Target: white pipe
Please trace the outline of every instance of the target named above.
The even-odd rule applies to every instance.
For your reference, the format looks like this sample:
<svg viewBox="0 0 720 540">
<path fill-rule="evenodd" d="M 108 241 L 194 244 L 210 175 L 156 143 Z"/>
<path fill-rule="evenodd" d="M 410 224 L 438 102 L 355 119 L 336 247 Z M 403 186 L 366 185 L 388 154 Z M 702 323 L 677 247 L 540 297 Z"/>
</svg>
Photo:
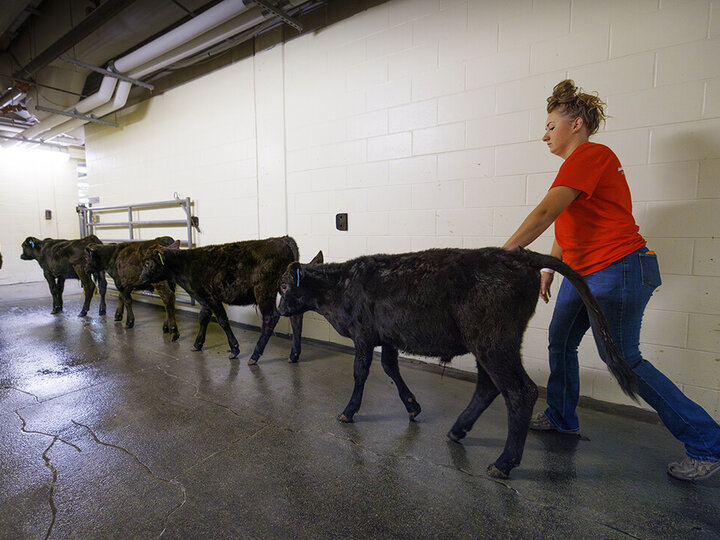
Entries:
<svg viewBox="0 0 720 540">
<path fill-rule="evenodd" d="M 226 0 L 219 4 L 135 51 L 116 61 L 115 66 L 116 70 L 121 73 L 129 72 L 144 63 L 192 39 L 247 9 L 244 0 Z"/>
<path fill-rule="evenodd" d="M 178 46 L 219 25 L 228 18 L 236 15 L 248 9 L 244 0 L 224 0 L 224 1 L 164 35 L 116 61 L 115 68 L 119 73 L 127 72 Z M 81 113 L 87 113 L 107 103 L 112 96 L 117 79 L 105 75 L 99 91 L 66 110 L 70 112 L 75 109 Z M 52 115 L 21 134 L 25 137 L 30 138 L 62 124 L 66 123 L 66 117 L 61 115 Z"/>
<path fill-rule="evenodd" d="M 260 23 L 265 19 L 261 10 L 257 9 L 242 14 L 206 33 L 140 67 L 138 71 L 133 72 L 128 76 L 139 79 L 179 60 L 187 57 L 237 34 Z M 100 118 L 122 108 L 127 101 L 132 84 L 122 80 L 118 85 L 113 101 L 103 105 L 93 111 L 93 115 Z M 87 121 L 80 119 L 71 119 L 44 133 L 43 140 L 49 140 L 58 135 L 84 125 Z"/>
<path fill-rule="evenodd" d="M 121 81 L 118 85 L 113 101 L 105 104 L 93 111 L 93 115 L 99 118 L 123 107 L 127 101 L 132 83 L 125 81 Z M 70 131 L 87 123 L 87 121 L 82 119 L 72 119 L 59 125 L 43 134 L 43 139 L 47 141 L 58 135 Z"/>
<path fill-rule="evenodd" d="M 139 79 L 188 57 L 238 34 L 261 23 L 266 19 L 259 8 L 243 13 L 208 32 L 191 40 L 180 46 L 154 59 L 150 62 L 142 66 L 132 73 L 131 77 Z"/>
<path fill-rule="evenodd" d="M 103 79 L 98 92 L 80 101 L 74 106 L 65 110 L 71 113 L 75 108 L 79 114 L 83 114 L 90 111 L 106 102 L 111 98 L 117 82 L 117 79 L 105 76 Z M 31 138 L 38 134 L 65 122 L 68 118 L 61 115 L 53 114 L 41 122 L 30 128 L 24 131 L 22 135 L 27 138 Z"/>
</svg>

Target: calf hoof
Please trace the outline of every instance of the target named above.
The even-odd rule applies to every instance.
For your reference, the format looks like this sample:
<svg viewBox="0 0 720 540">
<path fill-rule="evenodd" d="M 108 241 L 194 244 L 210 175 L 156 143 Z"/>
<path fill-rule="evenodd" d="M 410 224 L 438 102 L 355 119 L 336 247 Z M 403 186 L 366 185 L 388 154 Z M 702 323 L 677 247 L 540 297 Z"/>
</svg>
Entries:
<svg viewBox="0 0 720 540">
<path fill-rule="evenodd" d="M 105 316 L 106 314 L 106 309 L 102 308 L 99 311 L 99 315 L 101 316 Z"/>
<path fill-rule="evenodd" d="M 172 334 L 172 336 L 171 341 L 174 342 L 178 340 L 180 335 L 178 329 L 176 328 L 174 328 Z"/>
<path fill-rule="evenodd" d="M 87 316 L 87 312 L 86 310 L 82 310 L 78 315 L 79 317 L 83 317 Z"/>
<path fill-rule="evenodd" d="M 290 356 L 288 359 L 288 363 L 296 363 L 298 362 L 298 358 L 296 357 Z"/>
<path fill-rule="evenodd" d="M 419 404 L 412 398 L 408 399 L 407 407 L 410 421 L 414 421 L 414 420 L 421 412 L 421 408 Z"/>
<path fill-rule="evenodd" d="M 456 434 L 452 429 L 447 433 L 447 437 L 452 441 L 455 442 L 460 443 L 461 439 L 463 439 L 466 435 L 466 433 Z"/>
<path fill-rule="evenodd" d="M 51 314 L 57 314 L 62 312 L 62 307 L 55 307 L 51 312 Z"/>
<path fill-rule="evenodd" d="M 114 321 L 119 322 L 121 322 L 123 317 L 122 314 L 116 314 L 114 317 Z"/>
<path fill-rule="evenodd" d="M 235 359 L 238 357 L 239 353 L 239 349 L 232 349 L 229 351 L 228 358 L 229 359 Z"/>
<path fill-rule="evenodd" d="M 163 324 L 163 325 L 162 329 L 164 334 L 170 333 L 170 330 L 167 324 Z"/>
<path fill-rule="evenodd" d="M 487 472 L 490 477 L 500 479 L 509 479 L 509 472 L 504 472 L 495 466 L 495 464 L 490 464 L 487 469 Z"/>
<path fill-rule="evenodd" d="M 258 358 L 254 358 L 252 357 L 248 359 L 248 365 L 251 366 L 257 365 L 258 361 Z"/>
<path fill-rule="evenodd" d="M 134 321 L 130 322 L 127 322 L 125 327 L 129 329 L 134 327 Z"/>
<path fill-rule="evenodd" d="M 202 345 L 194 344 L 193 345 L 191 350 L 196 351 L 201 351 L 202 349 Z"/>
<path fill-rule="evenodd" d="M 352 417 L 348 417 L 343 413 L 341 413 L 341 414 L 337 416 L 337 420 L 343 423 L 353 423 L 353 419 Z"/>
</svg>

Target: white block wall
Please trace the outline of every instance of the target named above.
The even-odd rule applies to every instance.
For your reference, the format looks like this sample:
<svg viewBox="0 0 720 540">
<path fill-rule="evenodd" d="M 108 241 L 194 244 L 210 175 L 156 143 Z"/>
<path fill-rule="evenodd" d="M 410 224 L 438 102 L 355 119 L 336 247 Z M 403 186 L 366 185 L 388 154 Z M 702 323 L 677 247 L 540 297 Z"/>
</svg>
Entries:
<svg viewBox="0 0 720 540">
<path fill-rule="evenodd" d="M 37 262 L 20 260 L 21 245 L 27 236 L 61 238 L 79 238 L 79 224 L 76 209 L 78 202 L 77 162 L 73 160 L 58 160 L 56 155 L 47 156 L 46 152 L 10 156 L 0 151 L 0 251 L 3 256 L 3 266 L 0 270 L 0 285 L 45 280 Z M 79 287 L 77 280 L 68 280 L 65 288 L 69 291 Z M 45 220 L 45 209 L 52 211 L 52 219 Z"/>
<path fill-rule="evenodd" d="M 546 99 L 555 84 L 567 76 L 606 99 L 611 119 L 594 140 L 612 147 L 627 169 L 636 217 L 651 248 L 659 253 L 664 282 L 648 306 L 642 337 L 642 352 L 715 417 L 720 418 L 720 163 L 720 0 L 613 0 L 392 0 L 334 25 L 272 49 L 119 114 L 120 129 L 89 127 L 87 149 L 92 194 L 106 204 L 166 198 L 176 190 L 195 199 L 203 228 L 200 245 L 288 232 L 297 239 L 305 262 L 321 248 L 330 262 L 376 252 L 398 252 L 448 246 L 471 248 L 503 244 L 546 191 L 561 163 L 539 140 L 543 133 Z M 611 378 L 588 336 L 581 346 L 582 393 L 600 400 L 629 404 Z M 526 336 L 523 352 L 527 370 L 541 386 L 547 381 L 547 329 L 553 307 L 540 304 Z M 306 336 L 345 343 L 320 317 L 310 314 L 303 329 Z M 334 230 L 334 214 L 349 213 L 349 232 Z M 530 247 L 545 252 L 552 244 L 551 229 Z M 474 370 L 472 358 L 454 359 L 455 367 Z M 249 320 L 246 312 L 235 312 L 239 320 Z"/>
</svg>

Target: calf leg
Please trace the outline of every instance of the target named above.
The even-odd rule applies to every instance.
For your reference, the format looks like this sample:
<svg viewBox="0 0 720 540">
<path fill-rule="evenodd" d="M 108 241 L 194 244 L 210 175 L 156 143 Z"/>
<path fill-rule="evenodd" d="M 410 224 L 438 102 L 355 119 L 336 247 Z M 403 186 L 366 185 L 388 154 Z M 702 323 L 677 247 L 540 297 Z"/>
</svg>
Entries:
<svg viewBox="0 0 720 540">
<path fill-rule="evenodd" d="M 104 271 L 100 271 L 95 274 L 96 276 L 100 298 L 99 315 L 106 315 L 106 301 L 105 299 L 107 286 L 107 282 Z"/>
<path fill-rule="evenodd" d="M 62 296 L 64 291 L 65 277 L 58 277 L 56 281 L 56 300 L 55 300 L 57 308 L 57 312 L 63 311 L 63 300 Z"/>
<path fill-rule="evenodd" d="M 227 337 L 230 348 L 228 358 L 231 359 L 237 358 L 239 351 L 239 344 L 230 326 L 226 312 L 221 302 L 219 302 L 211 306 L 212 311 L 215 315 L 218 322 L 225 332 Z"/>
<path fill-rule="evenodd" d="M 398 350 L 392 346 L 382 345 L 381 364 L 386 374 L 392 379 L 396 386 L 400 397 L 408 412 L 411 422 L 421 412 L 421 408 L 415 397 L 410 390 L 400 375 L 398 361 Z"/>
<path fill-rule="evenodd" d="M 52 298 L 53 302 L 53 308 L 51 313 L 56 314 L 62 311 L 62 295 L 58 295 L 56 281 L 55 277 L 48 271 L 44 271 L 44 277 L 48 283 Z"/>
<path fill-rule="evenodd" d="M 456 442 L 465 437 L 467 433 L 471 430 L 475 422 L 480 415 L 492 402 L 500 392 L 490 378 L 478 361 L 478 373 L 476 387 L 472 398 L 469 404 L 466 408 L 459 416 L 451 429 L 446 436 Z"/>
<path fill-rule="evenodd" d="M 289 359 L 289 362 L 294 363 L 298 361 L 301 351 L 301 339 L 303 319 L 303 314 L 298 315 L 290 315 L 290 319 L 292 330 L 292 346 Z"/>
<path fill-rule="evenodd" d="M 488 472 L 491 476 L 499 478 L 507 478 L 512 469 L 520 464 L 533 408 L 538 395 L 537 387 L 529 377 L 522 366 L 520 352 L 520 342 L 489 352 L 484 367 L 503 396 L 506 404 L 508 421 L 508 434 L 503 452 L 492 465 L 488 466 Z"/>
<path fill-rule="evenodd" d="M 172 341 L 176 341 L 179 337 L 179 332 L 175 317 L 175 296 L 174 292 L 166 280 L 159 283 L 153 284 L 156 291 L 162 300 L 165 307 L 165 320 L 163 326 L 163 332 L 168 333 L 172 332 Z"/>
<path fill-rule="evenodd" d="M 95 286 L 90 276 L 86 273 L 80 268 L 76 266 L 74 269 L 80 280 L 83 288 L 84 294 L 84 302 L 79 316 L 86 316 L 88 311 L 95 288 Z"/>
<path fill-rule="evenodd" d="M 203 305 L 199 314 L 199 329 L 194 342 L 193 347 L 194 351 L 200 351 L 204 344 L 206 336 L 207 327 L 212 316 L 212 311 L 208 307 Z"/>
<path fill-rule="evenodd" d="M 132 298 L 132 291 L 129 287 L 121 292 L 121 297 L 126 309 L 126 322 L 125 324 L 126 328 L 133 328 L 135 320 L 134 313 L 132 306 L 133 301 Z"/>
<path fill-rule="evenodd" d="M 118 302 L 114 318 L 115 321 L 122 321 L 124 312 L 124 301 L 122 295 L 119 295 L 118 300 Z"/>
<path fill-rule="evenodd" d="M 262 319 L 261 333 L 254 350 L 248 362 L 248 365 L 255 365 L 263 353 L 267 343 L 275 328 L 279 320 L 280 315 L 274 305 L 274 298 L 272 304 L 266 303 L 259 306 L 261 311 Z"/>
<path fill-rule="evenodd" d="M 361 405 L 362 397 L 366 380 L 368 376 L 373 354 L 373 346 L 356 342 L 355 347 L 354 372 L 354 389 L 351 397 L 344 411 L 337 417 L 340 422 L 352 422 L 354 414 L 358 411 Z"/>
</svg>

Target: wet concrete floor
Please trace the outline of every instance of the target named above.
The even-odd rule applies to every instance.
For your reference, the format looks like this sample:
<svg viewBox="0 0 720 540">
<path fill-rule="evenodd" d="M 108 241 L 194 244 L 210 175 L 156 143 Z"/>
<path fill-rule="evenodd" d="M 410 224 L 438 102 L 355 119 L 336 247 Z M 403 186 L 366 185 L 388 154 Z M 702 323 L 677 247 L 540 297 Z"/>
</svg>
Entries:
<svg viewBox="0 0 720 540">
<path fill-rule="evenodd" d="M 309 342 L 297 365 L 287 364 L 290 340 L 273 336 L 258 367 L 245 364 L 259 334 L 251 329 L 234 328 L 242 349 L 239 360 L 226 359 L 227 340 L 217 324 L 211 323 L 205 351 L 190 351 L 197 325 L 194 313 L 179 314 L 181 339 L 173 344 L 161 331 L 163 311 L 157 307 L 136 302 L 136 327 L 131 329 L 97 314 L 97 296 L 88 317 L 79 318 L 80 294 L 66 294 L 65 312 L 54 317 L 45 284 L 0 287 L 0 538 L 689 538 L 720 538 L 720 478 L 692 484 L 674 480 L 665 474 L 666 463 L 683 456 L 682 447 L 659 425 L 587 409 L 580 410 L 583 437 L 530 432 L 522 465 L 505 482 L 489 479 L 484 470 L 501 452 L 506 432 L 505 408 L 500 398 L 486 411 L 462 445 L 449 442 L 444 435 L 472 396 L 473 384 L 403 363 L 402 373 L 424 409 L 416 422 L 411 424 L 390 380 L 374 361 L 361 409 L 353 424 L 340 424 L 334 417 L 344 408 L 352 389 L 352 355 L 347 351 Z M 109 295 L 108 314 L 114 313 L 116 298 Z"/>
</svg>

